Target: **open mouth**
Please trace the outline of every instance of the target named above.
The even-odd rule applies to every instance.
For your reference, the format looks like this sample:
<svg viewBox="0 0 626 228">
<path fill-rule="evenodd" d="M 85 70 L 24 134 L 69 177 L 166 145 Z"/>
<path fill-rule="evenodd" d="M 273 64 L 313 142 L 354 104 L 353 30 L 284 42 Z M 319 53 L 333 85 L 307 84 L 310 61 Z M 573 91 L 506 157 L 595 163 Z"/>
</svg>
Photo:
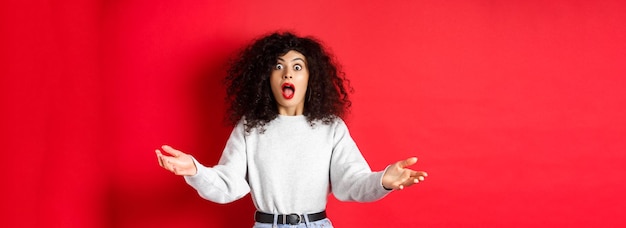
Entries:
<svg viewBox="0 0 626 228">
<path fill-rule="evenodd" d="M 293 97 L 295 93 L 295 87 L 293 84 L 289 83 L 284 83 L 282 86 L 282 94 L 285 99 L 289 99 L 293 98 Z"/>
</svg>

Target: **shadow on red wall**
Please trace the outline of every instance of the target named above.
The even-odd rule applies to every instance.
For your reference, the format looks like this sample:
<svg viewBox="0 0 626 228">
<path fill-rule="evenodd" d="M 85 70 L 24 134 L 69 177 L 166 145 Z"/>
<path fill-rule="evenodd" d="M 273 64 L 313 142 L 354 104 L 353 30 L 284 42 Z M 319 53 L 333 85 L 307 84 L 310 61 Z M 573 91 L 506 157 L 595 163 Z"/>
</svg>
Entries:
<svg viewBox="0 0 626 228">
<path fill-rule="evenodd" d="M 140 164 L 151 171 L 152 177 L 138 184 L 134 178 L 125 178 L 125 173 L 118 171 L 109 184 L 105 202 L 108 218 L 106 227 L 129 227 L 138 226 L 157 227 L 172 226 L 176 227 L 195 226 L 199 223 L 217 227 L 233 226 L 251 227 L 253 223 L 253 215 L 255 210 L 249 195 L 233 203 L 222 205 L 202 199 L 180 176 L 176 176 L 160 168 L 152 151 L 162 144 L 168 144 L 194 156 L 202 164 L 209 167 L 217 163 L 232 128 L 226 121 L 225 87 L 223 83 L 229 59 L 235 55 L 241 44 L 236 42 L 245 38 L 218 38 L 214 37 L 191 50 L 186 50 L 184 45 L 179 46 L 182 54 L 179 62 L 167 62 L 174 70 L 166 69 L 153 77 L 161 77 L 152 85 L 159 88 L 147 99 L 143 99 L 140 106 L 153 107 L 167 106 L 151 118 L 149 122 L 166 122 L 160 127 L 156 128 L 161 132 L 153 136 L 144 137 L 144 132 L 141 136 L 123 133 L 144 145 L 138 147 L 144 155 L 138 155 L 142 161 L 148 160 L 153 164 Z M 137 83 L 138 88 L 131 88 L 129 92 L 136 91 L 149 91 L 149 83 Z M 178 45 L 166 39 L 162 45 Z M 126 148 L 123 141 L 118 138 L 119 148 Z M 117 132 L 132 129 L 132 126 L 124 126 Z M 172 60 L 172 57 L 154 60 L 155 62 Z M 122 69 L 120 75 L 133 76 Z M 134 152 L 128 149 L 119 156 Z M 126 54 L 130 50 L 123 50 L 120 55 Z M 184 76 L 175 75 L 183 71 Z M 136 46 L 133 44 L 121 46 Z M 127 100 L 119 103 L 129 103 Z"/>
</svg>

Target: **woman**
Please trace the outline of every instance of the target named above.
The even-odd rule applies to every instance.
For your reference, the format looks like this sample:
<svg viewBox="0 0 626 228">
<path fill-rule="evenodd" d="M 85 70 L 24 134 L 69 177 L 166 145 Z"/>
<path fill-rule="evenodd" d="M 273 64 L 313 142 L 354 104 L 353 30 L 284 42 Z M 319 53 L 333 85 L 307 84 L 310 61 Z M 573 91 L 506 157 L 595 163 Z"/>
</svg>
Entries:
<svg viewBox="0 0 626 228">
<path fill-rule="evenodd" d="M 167 146 L 156 152 L 160 166 L 178 175 L 184 176 L 187 183 L 196 189 L 203 198 L 218 203 L 228 203 L 241 198 L 251 192 L 256 209 L 255 227 L 276 227 L 297 225 L 303 227 L 333 227 L 325 212 L 328 194 L 332 193 L 338 200 L 365 202 L 381 199 L 395 189 L 402 189 L 424 180 L 426 173 L 405 168 L 416 163 L 417 158 L 410 158 L 392 164 L 383 171 L 372 172 L 350 135 L 347 127 L 341 118 L 350 107 L 347 80 L 328 53 L 318 41 L 309 37 L 299 37 L 291 33 L 273 33 L 257 40 L 243 50 L 231 64 L 226 81 L 227 86 L 228 118 L 234 126 L 218 165 L 209 168 L 201 164 L 190 155 Z"/>
</svg>

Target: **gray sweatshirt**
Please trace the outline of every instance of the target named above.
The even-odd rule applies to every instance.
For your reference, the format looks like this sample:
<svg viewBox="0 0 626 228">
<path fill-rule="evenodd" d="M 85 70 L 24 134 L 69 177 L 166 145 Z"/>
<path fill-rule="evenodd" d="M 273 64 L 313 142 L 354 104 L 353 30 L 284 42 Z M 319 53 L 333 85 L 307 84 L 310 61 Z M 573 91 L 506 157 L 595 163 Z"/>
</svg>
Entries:
<svg viewBox="0 0 626 228">
<path fill-rule="evenodd" d="M 332 192 L 337 199 L 344 201 L 370 202 L 380 199 L 390 192 L 384 189 L 381 183 L 384 171 L 372 172 L 350 135 L 346 124 L 340 119 L 329 125 L 317 121 L 312 127 L 305 116 L 280 116 L 265 125 L 265 133 L 259 133 L 258 129 L 253 129 L 250 133 L 246 133 L 242 121 L 234 128 L 228 140 L 218 165 L 211 168 L 204 166 L 194 159 L 198 172 L 192 176 L 185 176 L 186 182 L 198 191 L 202 198 L 218 203 L 228 203 L 241 198 L 250 192 L 257 210 L 267 213 L 287 214 L 292 213 L 315 213 L 325 210 L 328 194 Z"/>
</svg>

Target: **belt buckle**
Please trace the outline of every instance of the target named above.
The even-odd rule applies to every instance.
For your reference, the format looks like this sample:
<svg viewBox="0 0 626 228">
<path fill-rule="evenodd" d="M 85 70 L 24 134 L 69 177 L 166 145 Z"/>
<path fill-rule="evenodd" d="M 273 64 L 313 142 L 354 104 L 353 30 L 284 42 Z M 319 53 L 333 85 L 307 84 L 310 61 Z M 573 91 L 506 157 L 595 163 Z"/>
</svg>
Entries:
<svg viewBox="0 0 626 228">
<path fill-rule="evenodd" d="M 283 218 L 287 217 L 286 218 L 286 221 L 284 221 L 284 224 L 287 223 L 291 225 L 296 225 L 302 222 L 302 218 L 301 215 L 293 213 L 294 214 L 289 214 L 284 216 Z"/>
</svg>

